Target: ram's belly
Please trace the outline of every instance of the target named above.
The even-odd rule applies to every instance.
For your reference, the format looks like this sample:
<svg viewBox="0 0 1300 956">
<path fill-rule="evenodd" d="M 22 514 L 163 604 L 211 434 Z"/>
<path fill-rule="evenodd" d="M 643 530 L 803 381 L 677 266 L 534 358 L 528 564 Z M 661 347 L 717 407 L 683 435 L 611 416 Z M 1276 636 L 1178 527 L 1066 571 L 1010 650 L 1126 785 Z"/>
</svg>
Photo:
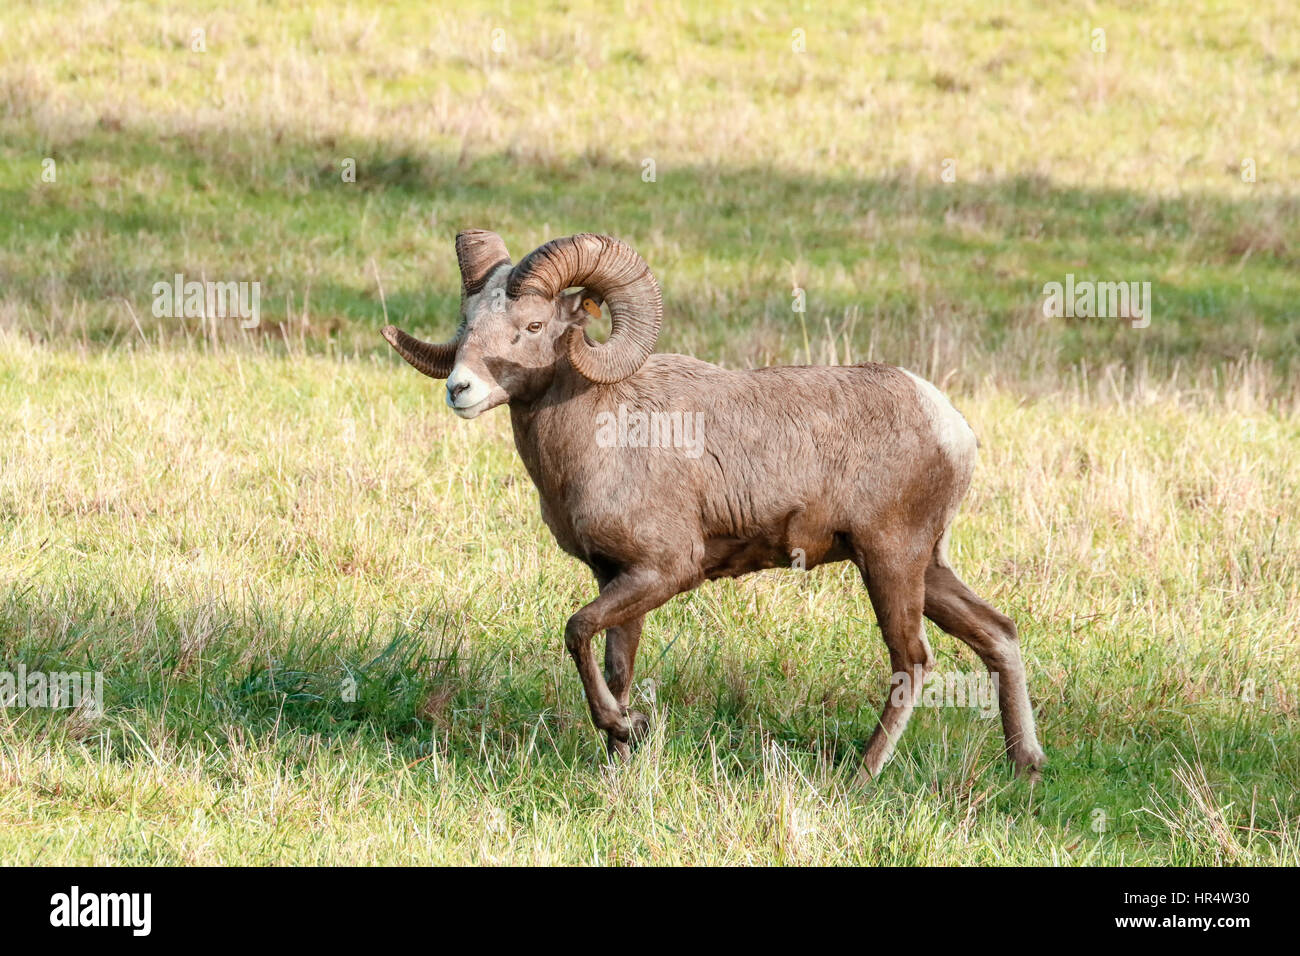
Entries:
<svg viewBox="0 0 1300 956">
<path fill-rule="evenodd" d="M 746 538 L 726 536 L 708 537 L 704 543 L 704 570 L 706 578 L 732 577 L 760 570 L 779 567 L 806 570 L 821 564 L 848 559 L 851 555 L 846 535 L 840 532 L 807 529 L 777 537 L 761 536 Z"/>
</svg>

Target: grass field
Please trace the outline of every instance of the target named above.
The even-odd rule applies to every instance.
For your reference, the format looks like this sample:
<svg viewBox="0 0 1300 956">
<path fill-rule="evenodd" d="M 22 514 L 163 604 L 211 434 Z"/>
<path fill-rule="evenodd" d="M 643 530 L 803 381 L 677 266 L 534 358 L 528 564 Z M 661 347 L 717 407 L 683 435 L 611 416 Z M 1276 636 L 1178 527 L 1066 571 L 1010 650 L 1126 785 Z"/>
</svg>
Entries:
<svg viewBox="0 0 1300 956">
<path fill-rule="evenodd" d="M 852 4 L 466 3 L 442 12 L 405 0 L 391 4 L 10 3 L 0 14 L 0 668 L 104 673 L 104 712 L 0 708 L 0 863 L 405 863 L 1300 864 L 1300 201 L 1300 17 L 1288 3 L 949 3 L 911 10 Z M 637 677 L 655 731 L 628 767 L 609 769 L 561 638 L 566 616 L 596 593 L 589 574 L 552 543 L 502 410 L 466 423 L 446 411 L 438 387 L 395 359 L 377 334 L 386 317 L 439 339 L 454 327 L 458 284 L 451 237 L 469 225 L 500 231 L 516 257 L 550 237 L 589 229 L 623 236 L 647 258 L 665 289 L 663 348 L 730 365 L 879 360 L 910 367 L 945 387 L 981 437 L 981 462 L 951 547 L 961 576 L 1017 621 L 1049 766 L 1036 786 L 1008 773 L 998 723 L 966 708 L 919 708 L 887 773 L 863 790 L 850 785 L 888 684 L 888 664 L 865 592 L 852 565 L 710 584 L 649 616 Z M 175 275 L 262 283 L 261 326 L 153 317 L 151 288 Z M 1043 317 L 1041 289 L 1065 276 L 1153 283 L 1152 323 Z M 967 648 L 932 630 L 940 672 L 978 669 Z"/>
</svg>

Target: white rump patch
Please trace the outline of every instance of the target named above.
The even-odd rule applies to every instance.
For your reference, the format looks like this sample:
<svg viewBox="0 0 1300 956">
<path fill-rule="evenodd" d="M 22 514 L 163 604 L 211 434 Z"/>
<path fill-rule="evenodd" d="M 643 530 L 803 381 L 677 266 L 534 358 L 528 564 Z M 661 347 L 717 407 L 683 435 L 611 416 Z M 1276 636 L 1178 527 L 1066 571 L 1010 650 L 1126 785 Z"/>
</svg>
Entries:
<svg viewBox="0 0 1300 956">
<path fill-rule="evenodd" d="M 959 470 L 973 468 L 977 443 L 973 432 L 964 418 L 953 406 L 946 396 L 932 384 L 906 369 L 899 369 L 911 378 L 916 385 L 920 404 L 932 427 L 940 449 Z"/>
</svg>

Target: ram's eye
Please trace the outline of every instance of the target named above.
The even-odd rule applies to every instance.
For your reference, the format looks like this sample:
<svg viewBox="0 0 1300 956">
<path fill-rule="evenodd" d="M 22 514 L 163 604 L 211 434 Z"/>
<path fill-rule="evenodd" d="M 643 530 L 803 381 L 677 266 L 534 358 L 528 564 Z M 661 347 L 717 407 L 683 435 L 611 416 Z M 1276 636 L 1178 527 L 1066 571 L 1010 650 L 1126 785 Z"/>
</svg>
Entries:
<svg viewBox="0 0 1300 956">
<path fill-rule="evenodd" d="M 526 329 L 531 333 L 537 333 L 543 328 L 543 322 L 532 322 L 527 325 Z"/>
</svg>

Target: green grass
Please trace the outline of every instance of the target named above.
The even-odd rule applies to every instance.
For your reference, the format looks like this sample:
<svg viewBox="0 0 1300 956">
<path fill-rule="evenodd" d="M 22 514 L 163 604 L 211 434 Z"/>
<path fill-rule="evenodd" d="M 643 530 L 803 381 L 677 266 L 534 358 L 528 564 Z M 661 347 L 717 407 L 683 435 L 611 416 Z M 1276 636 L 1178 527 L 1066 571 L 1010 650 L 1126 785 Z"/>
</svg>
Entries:
<svg viewBox="0 0 1300 956">
<path fill-rule="evenodd" d="M 106 673 L 105 718 L 31 711 L 6 718 L 0 846 L 5 859 L 188 862 L 406 861 L 659 862 L 1296 862 L 1298 725 L 1295 422 L 1240 399 L 1235 410 L 1155 393 L 1121 403 L 1083 395 L 1029 403 L 992 388 L 962 403 L 984 440 L 983 467 L 952 548 L 962 574 L 1018 620 L 1051 767 L 1037 789 L 1007 777 L 997 723 L 958 709 L 919 710 L 888 773 L 867 792 L 847 786 L 887 685 L 887 665 L 864 591 L 849 565 L 711 584 L 651 615 L 639 675 L 653 681 L 658 731 L 626 771 L 609 773 L 560 637 L 565 616 L 595 593 L 590 577 L 549 540 L 502 415 L 469 424 L 440 413 L 436 386 L 392 362 L 156 349 L 78 356 L 6 339 L 0 354 L 0 510 L 6 531 L 0 571 L 10 584 L 0 612 L 6 657 L 46 671 L 94 668 Z M 943 635 L 932 635 L 941 671 L 977 669 L 973 656 Z"/>
<path fill-rule="evenodd" d="M 789 358 L 804 342 L 790 309 L 792 287 L 806 289 L 812 332 L 831 330 L 845 354 L 883 353 L 900 362 L 938 361 L 943 372 L 1047 379 L 1084 358 L 1150 362 L 1163 371 L 1259 354 L 1285 379 L 1296 353 L 1297 229 L 1295 118 L 1300 49 L 1289 4 L 1277 4 L 1101 7 L 1085 22 L 1069 4 L 952 4 L 907 11 L 703 4 L 603 14 L 597 4 L 483 6 L 431 16 L 423 4 L 298 6 L 275 14 L 249 2 L 218 12 L 140 4 L 13 8 L 0 39 L 0 266 L 5 322 L 44 336 L 118 343 L 137 335 L 128 302 L 148 335 L 182 336 L 178 323 L 150 316 L 152 283 L 175 273 L 261 280 L 266 334 L 300 333 L 350 349 L 375 347 L 381 274 L 391 311 L 431 331 L 446 332 L 457 286 L 449 243 L 457 229 L 473 224 L 501 231 L 518 256 L 554 235 L 597 228 L 629 238 L 662 276 L 670 316 L 664 346 L 749 364 Z M 1157 321 L 1140 335 L 1117 323 L 1044 324 L 1041 286 L 1066 274 L 1153 281 Z M 1106 29 L 1107 52 L 1092 52 L 1088 24 Z M 205 28 L 206 53 L 189 51 L 190 30 Z M 55 159 L 57 182 L 41 181 L 43 159 Z M 1242 158 L 1256 163 L 1256 182 L 1241 182 Z M 791 51 L 794 28 L 806 31 L 806 52 Z M 356 160 L 357 182 L 343 181 L 341 163 Z M 656 161 L 656 182 L 642 181 L 644 159 Z M 956 182 L 941 179 L 943 160 L 955 160 Z M 504 30 L 505 52 L 492 52 L 492 30 Z"/>
<path fill-rule="evenodd" d="M 418 5 L 11 4 L 0 15 L 0 666 L 104 672 L 106 713 L 0 709 L 0 861 L 23 863 L 521 863 L 1300 864 L 1300 420 L 1297 409 L 1300 206 L 1295 191 L 1300 22 L 1288 3 L 1094 5 L 956 2 L 918 10 L 849 5 L 572 3 L 430 11 Z M 517 257 L 549 237 L 586 229 L 619 234 L 645 255 L 665 286 L 664 347 L 731 365 L 877 359 L 908 366 L 945 385 L 981 436 L 981 463 L 952 543 L 959 573 L 1017 621 L 1049 767 L 1037 787 L 1008 775 L 998 722 L 958 708 L 919 709 L 884 776 L 864 790 L 850 785 L 888 684 L 887 662 L 865 591 L 850 565 L 713 583 L 651 614 L 641 650 L 638 692 L 656 727 L 629 767 L 609 770 L 562 642 L 564 619 L 596 592 L 588 573 L 553 545 L 501 412 L 467 424 L 445 412 L 436 386 L 396 361 L 376 335 L 385 314 L 431 336 L 452 330 L 458 286 L 450 237 L 467 225 L 499 230 Z M 152 318 L 151 285 L 177 273 L 263 283 L 261 328 Z M 1042 317 L 1041 286 L 1065 276 L 1152 281 L 1152 326 Z M 965 646 L 931 632 L 941 672 L 978 668 Z M 205 27 L 207 53 L 189 51 L 193 27 Z M 1091 28 L 1106 29 L 1106 53 L 1089 49 Z M 791 311 L 793 287 L 807 290 L 808 312 Z M 1256 159 L 1257 182 L 1241 181 L 1243 157 Z"/>
</svg>

